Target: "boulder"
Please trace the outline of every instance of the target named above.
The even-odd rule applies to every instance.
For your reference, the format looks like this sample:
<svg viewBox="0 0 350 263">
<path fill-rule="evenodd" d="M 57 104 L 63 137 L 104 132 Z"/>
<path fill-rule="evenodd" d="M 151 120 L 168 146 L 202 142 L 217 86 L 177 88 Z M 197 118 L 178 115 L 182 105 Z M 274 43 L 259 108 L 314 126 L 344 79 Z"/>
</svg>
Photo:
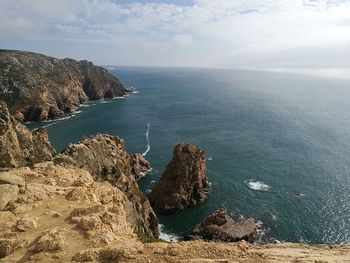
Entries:
<svg viewBox="0 0 350 263">
<path fill-rule="evenodd" d="M 19 188 L 17 185 L 3 184 L 4 185 L 0 185 L 0 211 L 4 209 L 10 201 L 15 201 L 18 197 L 19 192 Z"/>
<path fill-rule="evenodd" d="M 187 207 L 195 206 L 201 204 L 205 201 L 210 188 L 210 184 L 208 181 L 206 170 L 206 160 L 204 151 L 196 146 L 191 144 L 177 144 L 173 153 L 173 157 L 171 161 L 167 166 L 159 181 L 149 195 L 149 199 L 151 204 L 154 209 L 162 213 L 174 213 Z"/>
<path fill-rule="evenodd" d="M 17 175 L 10 172 L 2 172 L 4 173 L 0 173 L 0 184 L 9 184 L 13 185 L 24 186 L 25 184 L 25 182 L 23 178 Z"/>
<path fill-rule="evenodd" d="M 37 253 L 43 251 L 55 251 L 60 250 L 62 249 L 64 244 L 63 233 L 60 231 L 56 229 L 50 229 L 41 233 L 41 235 L 34 241 L 32 245 L 28 250 L 32 251 Z"/>
<path fill-rule="evenodd" d="M 17 230 L 25 232 L 29 230 L 32 230 L 37 228 L 37 221 L 35 219 L 31 218 L 21 218 L 23 219 L 19 219 L 16 224 L 16 228 Z"/>
<path fill-rule="evenodd" d="M 209 241 L 234 242 L 243 240 L 248 241 L 253 241 L 255 238 L 257 230 L 257 227 L 253 219 L 251 218 L 235 223 L 232 218 L 228 215 L 226 210 L 221 208 L 216 211 L 203 220 L 201 224 L 199 225 L 193 230 L 191 235 L 185 239 L 190 240 L 198 239 L 198 238 Z"/>
</svg>

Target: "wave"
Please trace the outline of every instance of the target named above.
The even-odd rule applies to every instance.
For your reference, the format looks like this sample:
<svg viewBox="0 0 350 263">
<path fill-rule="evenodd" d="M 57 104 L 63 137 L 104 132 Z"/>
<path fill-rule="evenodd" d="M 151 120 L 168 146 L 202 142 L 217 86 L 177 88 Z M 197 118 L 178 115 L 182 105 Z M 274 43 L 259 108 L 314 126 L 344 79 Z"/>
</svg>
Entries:
<svg viewBox="0 0 350 263">
<path fill-rule="evenodd" d="M 261 181 L 253 181 L 251 180 L 246 183 L 248 188 L 252 189 L 250 190 L 261 191 L 269 191 L 271 188 L 272 187 L 268 185 Z"/>
<path fill-rule="evenodd" d="M 134 90 L 136 91 L 132 91 L 132 94 L 137 94 L 141 92 Z"/>
<path fill-rule="evenodd" d="M 161 224 L 159 224 L 159 228 L 160 232 L 159 239 L 169 242 L 178 242 L 180 239 L 181 238 L 172 233 L 170 233 L 165 230 L 163 225 Z"/>
<path fill-rule="evenodd" d="M 208 161 L 212 161 L 214 159 L 212 157 L 208 157 L 207 159 Z"/>
<path fill-rule="evenodd" d="M 147 147 L 145 152 L 141 154 L 143 155 L 141 156 L 146 156 L 148 152 L 149 152 L 151 148 L 150 145 L 149 134 L 150 128 L 150 124 L 147 124 L 147 130 L 145 134 L 147 142 Z"/>
</svg>

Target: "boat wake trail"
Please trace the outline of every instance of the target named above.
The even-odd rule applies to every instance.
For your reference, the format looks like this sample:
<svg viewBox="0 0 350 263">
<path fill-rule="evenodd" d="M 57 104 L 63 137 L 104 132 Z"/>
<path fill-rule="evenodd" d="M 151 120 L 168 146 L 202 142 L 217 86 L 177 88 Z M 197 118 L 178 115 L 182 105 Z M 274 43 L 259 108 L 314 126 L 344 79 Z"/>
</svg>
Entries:
<svg viewBox="0 0 350 263">
<path fill-rule="evenodd" d="M 145 152 L 141 154 L 143 155 L 141 156 L 146 156 L 148 152 L 149 152 L 151 148 L 150 145 L 149 134 L 150 128 L 150 124 L 147 124 L 147 130 L 145 134 L 147 142 L 147 147 Z"/>
</svg>

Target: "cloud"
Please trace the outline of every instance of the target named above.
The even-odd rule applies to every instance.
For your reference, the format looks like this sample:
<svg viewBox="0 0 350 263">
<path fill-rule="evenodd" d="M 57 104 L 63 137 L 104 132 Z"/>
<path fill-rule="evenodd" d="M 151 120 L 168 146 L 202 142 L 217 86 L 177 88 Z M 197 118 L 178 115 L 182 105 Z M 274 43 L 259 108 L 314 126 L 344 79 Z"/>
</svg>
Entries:
<svg viewBox="0 0 350 263">
<path fill-rule="evenodd" d="M 173 39 L 175 43 L 181 46 L 187 46 L 193 43 L 193 40 L 191 35 L 185 34 L 178 34 L 174 36 Z"/>
<path fill-rule="evenodd" d="M 162 54 L 162 59 L 152 59 L 152 63 L 156 62 L 160 65 L 193 66 L 203 65 L 242 68 L 319 67 L 350 67 L 350 1 L 322 0 L 248 0 L 244 1 L 232 0 L 207 0 L 181 1 L 181 5 L 174 1 L 142 1 L 82 0 L 34 0 L 30 1 L 20 0 L 1 0 L 0 5 L 0 39 L 10 44 L 21 39 L 24 47 L 30 43 L 45 45 L 50 41 L 73 42 L 80 43 L 94 50 L 95 59 L 102 62 L 107 57 L 109 63 L 113 62 L 106 52 L 112 52 L 117 55 L 114 63 L 146 65 L 150 63 L 150 59 Z M 75 50 L 71 47 L 59 52 L 65 51 L 69 54 L 81 53 L 81 50 Z"/>
</svg>

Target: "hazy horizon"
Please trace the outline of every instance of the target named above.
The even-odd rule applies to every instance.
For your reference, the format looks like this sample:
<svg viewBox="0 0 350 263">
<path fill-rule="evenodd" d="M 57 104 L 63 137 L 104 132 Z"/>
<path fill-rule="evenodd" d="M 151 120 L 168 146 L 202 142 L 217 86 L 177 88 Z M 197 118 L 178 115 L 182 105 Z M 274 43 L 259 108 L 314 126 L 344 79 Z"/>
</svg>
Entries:
<svg viewBox="0 0 350 263">
<path fill-rule="evenodd" d="M 55 0 L 50 1 L 38 0 L 1 0 L 0 5 L 0 48 L 32 51 L 61 58 L 88 59 L 100 65 L 167 67 L 221 68 L 264 70 L 280 72 L 291 72 L 348 78 L 350 66 L 350 0 L 264 0 L 237 1 L 183 0 L 179 1 L 169 0 L 146 0 L 142 1 L 94 0 L 83 1 Z"/>
</svg>

